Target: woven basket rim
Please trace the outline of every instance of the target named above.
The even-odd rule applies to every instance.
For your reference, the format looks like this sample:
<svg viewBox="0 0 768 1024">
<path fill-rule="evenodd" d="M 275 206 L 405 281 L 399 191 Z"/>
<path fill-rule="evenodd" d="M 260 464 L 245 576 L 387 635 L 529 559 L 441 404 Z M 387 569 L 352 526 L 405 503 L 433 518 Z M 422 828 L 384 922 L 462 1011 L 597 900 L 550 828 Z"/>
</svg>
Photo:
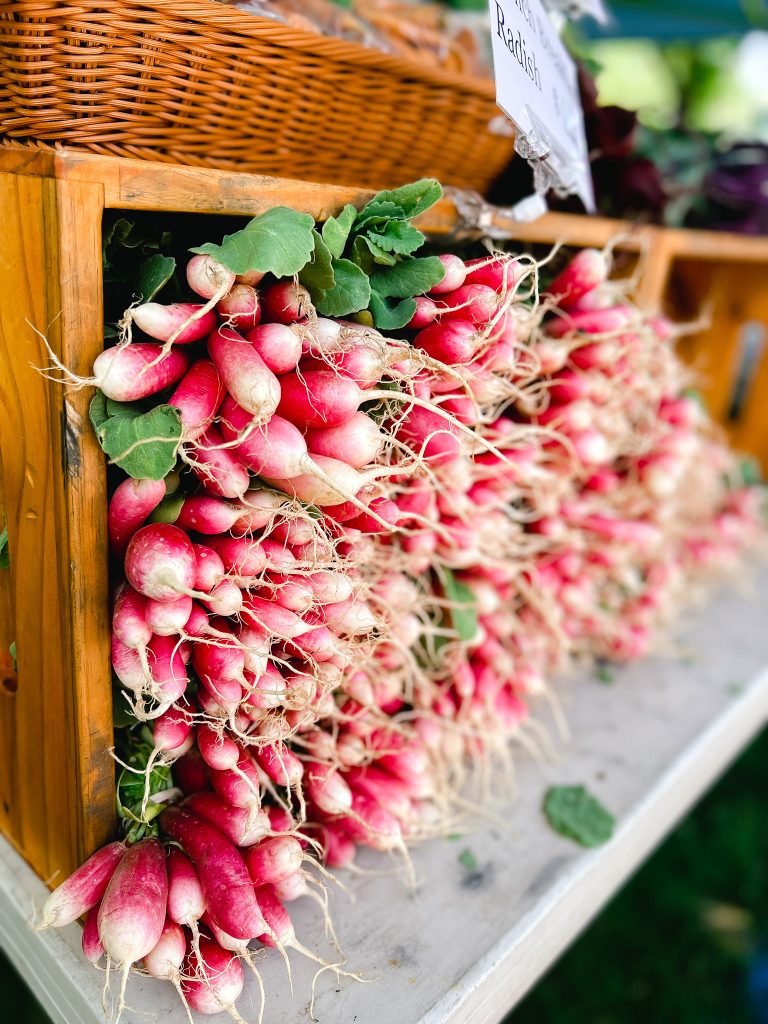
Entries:
<svg viewBox="0 0 768 1024">
<path fill-rule="evenodd" d="M 495 86 L 492 80 L 437 68 L 423 68 L 416 59 L 390 55 L 358 43 L 290 27 L 268 18 L 227 6 L 210 0 L 119 0 L 123 6 L 204 24 L 212 24 L 239 37 L 267 39 L 287 49 L 301 49 L 340 63 L 376 68 L 402 78 L 409 78 L 433 85 L 447 86 L 496 101 Z M 55 0 L 0 0 L 0 12 L 17 10 L 43 17 L 48 11 L 58 18 L 66 7 L 76 8 L 86 17 L 89 9 L 100 9 L 108 16 L 113 5 L 107 0 L 77 0 L 71 3 L 62 3 Z"/>
</svg>

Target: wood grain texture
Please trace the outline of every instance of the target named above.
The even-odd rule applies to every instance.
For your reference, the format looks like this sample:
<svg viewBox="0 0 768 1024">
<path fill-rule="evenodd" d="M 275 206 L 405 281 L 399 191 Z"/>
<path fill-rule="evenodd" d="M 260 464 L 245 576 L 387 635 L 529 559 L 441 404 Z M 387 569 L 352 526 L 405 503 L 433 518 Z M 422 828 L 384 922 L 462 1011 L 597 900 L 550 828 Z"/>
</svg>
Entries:
<svg viewBox="0 0 768 1024">
<path fill-rule="evenodd" d="M 107 751 L 112 741 L 107 622 L 106 501 L 104 461 L 87 422 L 89 391 L 69 390 L 46 380 L 29 365 L 48 363 L 43 344 L 30 325 L 45 333 L 61 360 L 75 372 L 86 375 L 102 346 L 100 237 L 103 191 L 98 185 L 2 173 L 0 177 L 0 216 L 5 232 L 0 260 L 4 285 L 0 298 L 0 446 L 2 450 L 4 496 L 10 543 L 10 592 L 18 665 L 18 689 L 11 700 L 0 700 L 0 735 L 13 730 L 16 747 L 2 750 L 1 799 L 10 838 L 43 878 L 66 873 L 107 838 L 113 824 L 113 767 Z"/>
<path fill-rule="evenodd" d="M 699 386 L 714 417 L 724 425 L 730 441 L 736 448 L 754 455 L 760 460 L 764 470 L 768 470 L 768 296 L 765 265 L 751 262 L 717 261 L 685 258 L 673 260 L 666 299 L 667 310 L 674 316 L 703 323 L 700 328 L 680 339 L 678 349 L 682 357 L 697 373 Z"/>
</svg>

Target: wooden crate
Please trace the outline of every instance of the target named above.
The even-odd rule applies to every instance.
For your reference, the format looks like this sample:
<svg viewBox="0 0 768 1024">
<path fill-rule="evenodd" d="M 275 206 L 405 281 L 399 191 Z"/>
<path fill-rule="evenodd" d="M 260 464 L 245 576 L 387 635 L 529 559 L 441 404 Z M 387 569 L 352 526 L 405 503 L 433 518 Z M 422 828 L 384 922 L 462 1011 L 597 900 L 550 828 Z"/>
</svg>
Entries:
<svg viewBox="0 0 768 1024">
<path fill-rule="evenodd" d="M 65 365 L 86 377 L 102 345 L 101 222 L 106 208 L 252 216 L 281 203 L 323 219 L 348 202 L 363 203 L 370 194 L 356 189 L 67 152 L 8 146 L 0 148 L 0 216 L 4 229 L 0 307 L 0 498 L 9 530 L 11 569 L 0 574 L 0 829 L 44 879 L 64 875 L 114 832 L 114 768 L 107 752 L 112 741 L 108 606 L 105 461 L 88 423 L 89 388 L 77 392 L 45 380 L 29 364 L 45 365 L 45 350 L 33 327 L 45 334 Z M 602 246 L 620 234 L 619 248 L 644 266 L 637 297 L 646 307 L 679 306 L 676 294 L 666 296 L 670 283 L 696 278 L 695 267 L 742 261 L 752 267 L 751 288 L 759 265 L 768 263 L 768 243 L 645 228 L 636 231 L 621 222 L 552 214 L 530 225 L 514 225 L 499 211 L 494 226 L 527 243 Z M 445 200 L 422 218 L 421 226 L 434 235 L 451 236 L 462 224 L 452 200 Z M 8 654 L 10 642 L 17 642 L 17 673 Z M 711 332 L 698 335 L 704 347 L 717 336 Z M 729 306 L 728 325 L 735 330 L 738 317 Z M 760 441 L 768 453 L 768 434 Z"/>
</svg>

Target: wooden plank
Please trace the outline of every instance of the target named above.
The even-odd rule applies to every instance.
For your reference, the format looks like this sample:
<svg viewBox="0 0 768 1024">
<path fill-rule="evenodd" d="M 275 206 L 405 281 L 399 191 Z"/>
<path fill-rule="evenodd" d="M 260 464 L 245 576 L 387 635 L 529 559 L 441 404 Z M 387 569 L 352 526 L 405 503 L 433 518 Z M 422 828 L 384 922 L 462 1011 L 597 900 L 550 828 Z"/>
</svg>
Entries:
<svg viewBox="0 0 768 1024">
<path fill-rule="evenodd" d="M 314 1020 L 333 1024 L 496 1024 L 765 722 L 768 717 L 768 574 L 764 570 L 754 591 L 726 589 L 679 628 L 664 653 L 618 670 L 610 687 L 587 676 L 566 680 L 559 690 L 574 735 L 570 742 L 559 741 L 557 758 L 534 760 L 518 751 L 515 802 L 498 807 L 500 820 L 479 822 L 460 841 L 430 840 L 412 850 L 419 890 L 410 893 L 391 860 L 371 853 L 362 859 L 368 875 L 340 874 L 356 900 L 332 889 L 332 914 L 351 969 L 363 972 L 367 985 L 325 972 L 317 978 Z M 46 888 L 0 843 L 0 942 L 42 999 L 55 1024 L 102 1024 L 100 997 L 102 976 L 79 956 L 79 926 L 33 935 L 22 927 L 30 906 L 41 905 Z M 596 850 L 584 850 L 551 831 L 541 815 L 542 794 L 553 784 L 585 784 L 618 816 L 615 838 Z M 307 1006 L 317 965 L 291 952 L 294 991 L 291 995 L 282 959 L 272 953 L 259 963 L 267 991 L 266 1020 L 311 1023 Z M 125 1024 L 183 1024 L 185 1018 L 172 987 L 146 979 L 131 980 Z M 331 957 L 318 907 L 310 900 L 298 900 L 289 908 L 300 940 Z M 259 1001 L 249 972 L 247 990 L 238 1006 L 245 1020 L 256 1021 Z M 470 872 L 459 859 L 464 850 L 471 850 L 478 868 Z"/>
<path fill-rule="evenodd" d="M 370 190 L 200 168 L 106 156 L 59 148 L 0 144 L 0 171 L 103 184 L 106 207 L 191 212 L 254 215 L 272 205 L 286 202 L 319 218 L 330 215 L 346 202 L 362 203 L 372 196 Z M 654 242 L 657 235 L 663 233 L 673 253 L 703 260 L 768 262 L 768 240 L 722 232 L 660 228 L 650 225 L 633 225 L 621 220 L 572 214 L 550 213 L 530 223 L 516 223 L 505 209 L 488 207 L 487 211 L 495 228 L 513 238 L 534 243 L 601 247 L 621 235 L 621 248 L 635 251 Z M 418 221 L 424 230 L 437 234 L 451 234 L 460 219 L 454 203 L 447 198 Z"/>
<path fill-rule="evenodd" d="M 671 248 L 676 256 L 700 260 L 709 260 L 719 262 L 738 262 L 768 263 L 768 238 L 748 236 L 726 232 L 685 229 L 664 229 Z"/>
<path fill-rule="evenodd" d="M 651 312 L 657 312 L 662 309 L 668 285 L 672 262 L 673 247 L 667 233 L 663 231 L 658 231 L 648 237 L 648 245 L 642 256 L 642 265 L 637 288 L 634 297 L 640 307 Z"/>
<path fill-rule="evenodd" d="M 15 636 L 11 575 L 9 569 L 0 569 L 0 832 L 7 834 L 18 833 L 20 825 L 19 819 L 20 807 L 15 803 L 11 804 L 4 795 L 13 790 L 15 782 L 16 747 L 13 707 L 16 697 L 18 680 L 11 649 Z M 0 525 L 4 525 L 8 507 L 5 499 L 2 475 L 2 450 L 0 446 Z"/>
<path fill-rule="evenodd" d="M 739 449 L 755 455 L 768 471 L 768 293 L 765 288 L 766 268 L 760 263 L 703 261 L 687 257 L 674 260 L 666 302 L 668 312 L 683 320 L 703 320 L 703 327 L 679 339 L 678 347 L 681 357 L 695 370 L 698 385 L 712 414 L 725 428 L 731 443 Z"/>
<path fill-rule="evenodd" d="M 3 173 L 0 177 L 0 219 L 5 231 L 0 263 L 4 284 L 0 300 L 0 442 L 10 544 L 13 633 L 17 642 L 18 688 L 12 700 L 0 700 L 1 729 L 14 731 L 16 749 L 0 752 L 6 762 L 0 798 L 12 827 L 12 840 L 43 878 L 67 871 L 107 838 L 113 822 L 113 770 L 106 752 L 111 743 L 111 703 L 107 624 L 106 497 L 103 457 L 86 421 L 89 394 L 49 382 L 29 366 L 47 364 L 45 349 L 30 325 L 47 334 L 53 348 L 74 372 L 87 375 L 102 345 L 100 238 L 103 191 L 98 185 Z"/>
</svg>

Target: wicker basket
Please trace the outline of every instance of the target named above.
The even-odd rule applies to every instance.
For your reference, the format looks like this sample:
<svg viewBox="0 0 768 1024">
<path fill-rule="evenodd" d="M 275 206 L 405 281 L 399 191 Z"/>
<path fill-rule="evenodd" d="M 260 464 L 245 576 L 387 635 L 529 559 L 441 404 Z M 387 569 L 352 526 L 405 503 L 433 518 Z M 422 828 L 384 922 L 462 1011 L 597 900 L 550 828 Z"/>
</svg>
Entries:
<svg viewBox="0 0 768 1024">
<path fill-rule="evenodd" d="M 48 0 L 0 0 L 0 134 L 9 138 L 61 143 L 109 154 L 379 188 L 430 175 L 456 186 L 484 191 L 512 157 L 514 142 L 496 108 L 492 82 L 434 70 L 351 43 L 305 32 L 207 0 L 131 0 L 63 2 Z"/>
</svg>

